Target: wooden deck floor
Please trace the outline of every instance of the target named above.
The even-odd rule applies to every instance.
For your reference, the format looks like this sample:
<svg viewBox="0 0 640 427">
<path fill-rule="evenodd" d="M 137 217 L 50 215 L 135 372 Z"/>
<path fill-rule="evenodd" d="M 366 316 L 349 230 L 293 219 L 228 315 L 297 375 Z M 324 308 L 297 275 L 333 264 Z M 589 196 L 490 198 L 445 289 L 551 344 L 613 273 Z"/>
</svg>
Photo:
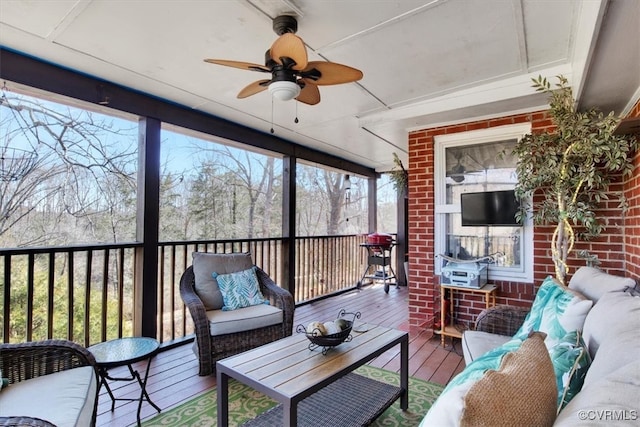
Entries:
<svg viewBox="0 0 640 427">
<path fill-rule="evenodd" d="M 299 324 L 305 325 L 314 320 L 326 320 L 335 318 L 341 308 L 351 311 L 358 311 L 362 313 L 361 321 L 404 330 L 408 330 L 408 290 L 404 287 L 390 289 L 389 294 L 385 294 L 381 285 L 372 285 L 365 288 L 298 307 L 295 314 L 294 327 Z M 197 363 L 190 344 L 159 353 L 152 362 L 147 388 L 152 401 L 165 411 L 215 386 L 215 376 L 201 377 L 197 375 Z M 440 337 L 433 335 L 431 331 L 421 331 L 410 334 L 410 356 L 409 363 L 410 375 L 415 377 L 444 385 L 456 374 L 464 368 L 459 342 L 453 347 L 444 348 L 440 346 Z M 111 412 L 111 401 L 103 387 L 99 400 L 97 426 L 122 426 L 135 425 L 136 421 L 137 402 L 117 401 L 113 412 Z M 399 371 L 399 350 L 392 349 L 372 361 L 371 365 L 393 371 Z M 113 383 L 112 388 L 116 397 L 130 398 L 139 396 L 140 390 L 136 383 Z M 142 407 L 141 416 L 143 420 L 153 417 L 157 412 L 145 402 Z M 125 369 L 109 371 L 111 375 L 124 376 L 129 372 Z M 133 367 L 142 373 L 147 365 L 143 363 Z"/>
</svg>

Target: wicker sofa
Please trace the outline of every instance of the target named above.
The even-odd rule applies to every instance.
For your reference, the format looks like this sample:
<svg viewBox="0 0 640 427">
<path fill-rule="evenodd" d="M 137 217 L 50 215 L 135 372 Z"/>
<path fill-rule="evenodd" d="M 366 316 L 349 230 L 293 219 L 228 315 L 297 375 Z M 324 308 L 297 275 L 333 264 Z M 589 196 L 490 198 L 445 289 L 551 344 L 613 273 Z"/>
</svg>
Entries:
<svg viewBox="0 0 640 427">
<path fill-rule="evenodd" d="M 635 425 L 640 419 L 637 406 L 637 398 L 640 394 L 640 296 L 634 279 L 610 275 L 590 267 L 581 267 L 572 277 L 567 291 L 577 295 L 575 305 L 572 301 L 564 313 L 573 318 L 571 326 L 577 328 L 580 343 L 573 347 L 562 342 L 564 354 L 583 354 L 579 366 L 577 360 L 566 374 L 569 385 L 577 376 L 581 381 L 570 396 L 552 415 L 548 425 L 560 426 L 593 425 Z M 527 309 L 507 306 L 498 306 L 484 311 L 478 317 L 475 331 L 464 331 L 462 344 L 466 365 L 465 371 L 487 366 L 487 356 L 500 353 L 500 348 L 514 347 L 514 334 L 518 334 L 521 325 L 530 321 Z M 460 414 L 464 414 L 467 409 L 467 399 L 461 386 L 455 391 L 455 386 L 445 391 L 423 420 L 422 425 L 460 425 Z M 500 396 L 496 405 L 491 407 L 492 395 L 483 395 L 483 406 L 487 408 L 501 408 L 501 420 L 508 420 L 511 412 L 515 412 L 516 423 L 524 423 L 524 415 L 535 406 L 523 401 L 523 396 L 517 393 L 510 396 Z M 533 375 L 523 378 L 526 389 L 536 387 L 540 379 L 538 371 L 534 371 Z M 546 345 L 553 363 L 572 359 L 553 359 L 554 350 L 561 347 Z M 582 318 L 580 326 L 576 326 L 578 317 Z M 468 393 L 472 393 L 476 390 L 471 386 Z M 519 379 L 513 376 L 510 381 L 514 382 Z M 455 377 L 449 385 L 455 384 Z"/>
<path fill-rule="evenodd" d="M 14 344 L 0 344 L 0 368 L 3 378 L 8 378 L 10 384 L 0 391 L 0 426 L 55 426 L 62 427 L 71 426 L 83 427 L 95 425 L 99 385 L 99 379 L 94 357 L 88 350 L 72 342 L 64 340 L 47 340 Z"/>
<path fill-rule="evenodd" d="M 250 254 L 245 253 L 223 254 L 210 254 L 195 252 L 193 263 L 183 274 L 180 283 L 180 294 L 192 317 L 196 337 L 193 349 L 199 363 L 199 375 L 203 376 L 215 373 L 215 365 L 216 361 L 291 335 L 293 330 L 294 301 L 292 296 L 288 291 L 277 286 L 263 270 L 253 265 Z M 221 302 L 214 301 L 207 304 L 208 294 L 211 288 L 217 293 L 217 282 L 209 278 L 214 271 L 228 274 L 241 271 L 254 266 L 260 290 L 269 303 L 251 306 L 229 311 L 223 311 L 220 306 Z"/>
</svg>

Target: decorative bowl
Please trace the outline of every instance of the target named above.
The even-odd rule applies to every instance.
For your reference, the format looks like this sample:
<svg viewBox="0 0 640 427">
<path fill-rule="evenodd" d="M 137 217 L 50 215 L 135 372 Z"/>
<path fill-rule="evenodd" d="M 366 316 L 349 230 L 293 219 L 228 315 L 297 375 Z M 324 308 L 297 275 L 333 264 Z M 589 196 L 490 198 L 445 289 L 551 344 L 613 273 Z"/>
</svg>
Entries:
<svg viewBox="0 0 640 427">
<path fill-rule="evenodd" d="M 309 349 L 313 350 L 318 347 L 323 347 L 322 354 L 326 354 L 329 348 L 334 347 L 344 342 L 351 341 L 352 338 L 351 333 L 355 319 L 361 316 L 360 312 L 352 313 L 347 313 L 343 308 L 338 314 L 336 319 L 343 319 L 347 326 L 339 332 L 331 334 L 323 335 L 319 328 L 314 328 L 313 330 L 309 330 L 303 325 L 298 325 L 295 332 L 304 333 L 310 342 Z M 350 315 L 350 319 L 344 317 Z"/>
</svg>

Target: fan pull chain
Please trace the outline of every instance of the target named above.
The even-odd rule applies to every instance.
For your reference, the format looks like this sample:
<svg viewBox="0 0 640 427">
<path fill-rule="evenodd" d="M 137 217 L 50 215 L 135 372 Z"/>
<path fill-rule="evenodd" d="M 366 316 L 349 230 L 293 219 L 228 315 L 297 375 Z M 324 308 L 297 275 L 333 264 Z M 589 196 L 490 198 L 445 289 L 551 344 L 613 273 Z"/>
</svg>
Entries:
<svg viewBox="0 0 640 427">
<path fill-rule="evenodd" d="M 271 119 L 271 126 L 270 133 L 273 134 L 275 133 L 273 125 L 274 121 L 274 101 L 272 96 L 271 98 Z"/>
<path fill-rule="evenodd" d="M 296 100 L 295 104 L 295 108 L 296 110 L 294 123 L 298 124 L 299 123 L 298 116 L 298 104 L 299 104 L 297 100 Z"/>
</svg>

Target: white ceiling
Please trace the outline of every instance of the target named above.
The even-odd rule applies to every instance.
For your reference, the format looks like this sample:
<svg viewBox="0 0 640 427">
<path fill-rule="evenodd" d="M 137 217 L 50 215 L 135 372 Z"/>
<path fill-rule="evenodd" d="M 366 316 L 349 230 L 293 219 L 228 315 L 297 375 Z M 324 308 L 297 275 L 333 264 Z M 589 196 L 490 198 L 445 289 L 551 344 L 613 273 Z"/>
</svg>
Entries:
<svg viewBox="0 0 640 427">
<path fill-rule="evenodd" d="M 277 136 L 383 171 L 391 169 L 394 151 L 406 162 L 408 130 L 544 108 L 546 98 L 533 92 L 530 77 L 564 75 L 570 79 L 582 107 L 597 106 L 607 112 L 623 113 L 640 97 L 640 1 L 632 0 L 332 0 L 138 0 L 118 1 L 96 0 L 0 0 L 0 45 L 267 132 L 272 126 L 272 103 L 268 91 L 243 99 L 235 99 L 238 91 L 253 81 L 265 78 L 264 74 L 203 63 L 204 57 L 263 63 L 265 52 L 277 37 L 270 21 L 281 13 L 298 16 L 298 35 L 305 41 L 310 59 L 342 63 L 363 70 L 364 78 L 356 83 L 320 87 L 322 101 L 314 107 L 292 101 L 274 101 L 274 126 Z"/>
</svg>

